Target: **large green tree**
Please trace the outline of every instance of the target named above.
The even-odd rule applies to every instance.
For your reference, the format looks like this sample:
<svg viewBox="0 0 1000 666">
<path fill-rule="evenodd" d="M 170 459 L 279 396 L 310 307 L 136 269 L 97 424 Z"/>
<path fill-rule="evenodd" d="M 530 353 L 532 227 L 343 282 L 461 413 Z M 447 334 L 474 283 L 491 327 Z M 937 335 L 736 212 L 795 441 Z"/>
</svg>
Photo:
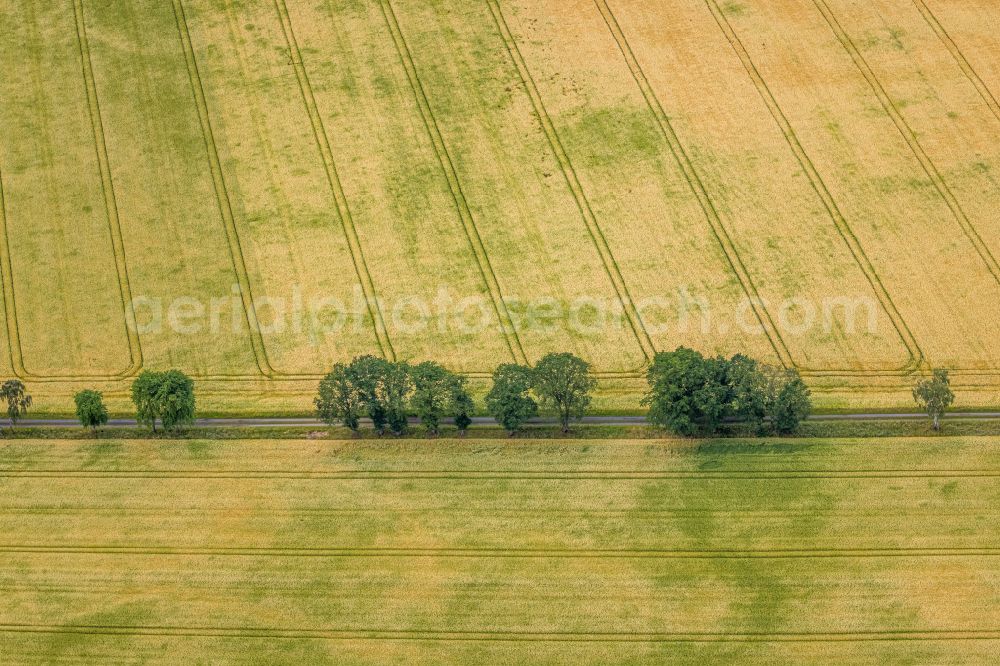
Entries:
<svg viewBox="0 0 1000 666">
<path fill-rule="evenodd" d="M 533 380 L 533 374 L 531 368 L 515 364 L 502 364 L 493 373 L 493 384 L 485 399 L 487 411 L 511 436 L 529 419 L 537 415 L 538 405 L 530 393 Z"/>
<path fill-rule="evenodd" d="M 137 411 L 137 421 L 141 424 L 151 425 L 155 433 L 157 419 L 161 422 L 165 430 L 173 431 L 183 424 L 193 423 L 195 415 L 195 403 L 194 384 L 192 379 L 179 370 L 173 369 L 161 372 L 145 370 L 133 382 L 131 391 L 132 399 Z"/>
<path fill-rule="evenodd" d="M 649 407 L 647 420 L 684 436 L 715 434 L 730 405 L 730 390 L 726 382 L 726 360 L 722 358 L 705 358 L 700 352 L 680 346 L 676 351 L 656 353 L 647 374 L 650 389 L 642 402 Z"/>
<path fill-rule="evenodd" d="M 570 420 L 582 418 L 592 399 L 591 395 L 597 383 L 596 379 L 590 374 L 590 364 L 570 353 L 548 353 L 537 363 L 532 372 L 532 383 L 534 391 L 540 398 L 543 405 L 550 405 L 555 409 L 563 432 L 568 432 Z"/>
<path fill-rule="evenodd" d="M 359 420 L 365 409 L 363 397 L 352 367 L 338 362 L 320 382 L 317 396 L 314 401 L 318 417 L 327 424 L 332 425 L 340 422 L 357 436 L 360 424 Z"/>
<path fill-rule="evenodd" d="M 934 369 L 931 377 L 920 382 L 913 388 L 913 397 L 916 402 L 932 419 L 932 424 L 935 431 L 940 430 L 940 422 L 947 409 L 954 401 L 955 396 L 950 387 L 950 382 L 947 369 Z"/>
</svg>

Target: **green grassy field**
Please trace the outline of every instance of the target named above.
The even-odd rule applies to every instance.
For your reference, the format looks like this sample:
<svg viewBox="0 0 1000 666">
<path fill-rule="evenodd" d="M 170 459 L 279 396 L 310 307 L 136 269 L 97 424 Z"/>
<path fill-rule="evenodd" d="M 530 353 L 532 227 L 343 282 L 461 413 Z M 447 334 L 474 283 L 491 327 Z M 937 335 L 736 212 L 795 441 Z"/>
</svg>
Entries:
<svg viewBox="0 0 1000 666">
<path fill-rule="evenodd" d="M 179 367 L 198 379 L 203 407 L 216 413 L 306 413 L 317 378 L 333 364 L 363 352 L 416 361 L 432 358 L 477 378 L 506 361 L 532 362 L 550 351 L 573 351 L 590 361 L 603 378 L 597 406 L 607 412 L 634 408 L 650 354 L 685 344 L 709 353 L 741 353 L 801 370 L 823 408 L 906 406 L 916 373 L 946 365 L 967 408 L 995 404 L 1000 384 L 995 336 L 1000 290 L 997 168 L 1000 164 L 1000 53 L 985 0 L 851 3 L 846 0 L 662 0 L 311 1 L 263 0 L 0 0 L 0 272 L 3 284 L 0 372 L 32 383 L 38 411 L 65 413 L 74 390 L 95 386 L 123 410 L 128 381 L 143 368 Z"/>
<path fill-rule="evenodd" d="M 19 663 L 94 661 L 122 663 L 498 663 L 508 661 L 559 663 L 771 663 L 782 661 L 861 663 L 987 663 L 1000 647 L 1000 522 L 1000 438 L 952 437 L 931 439 L 643 441 L 639 440 L 467 441 L 10 441 L 0 446 L 0 655 Z"/>
</svg>

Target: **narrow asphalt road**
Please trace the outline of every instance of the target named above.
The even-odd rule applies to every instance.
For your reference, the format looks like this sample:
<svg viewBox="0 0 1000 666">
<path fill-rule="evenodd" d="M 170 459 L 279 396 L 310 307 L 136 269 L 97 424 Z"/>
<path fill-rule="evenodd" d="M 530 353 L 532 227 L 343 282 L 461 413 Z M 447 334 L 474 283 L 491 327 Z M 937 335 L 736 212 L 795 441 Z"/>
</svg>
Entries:
<svg viewBox="0 0 1000 666">
<path fill-rule="evenodd" d="M 256 428 L 305 427 L 326 428 L 325 424 L 315 418 L 279 418 L 203 418 L 195 420 L 194 427 L 237 427 Z M 844 414 L 823 414 L 810 416 L 808 420 L 815 421 L 858 421 L 914 419 L 927 419 L 927 415 L 915 413 L 848 413 Z M 584 425 L 630 426 L 644 425 L 646 421 L 644 416 L 588 416 L 581 419 Z M 18 427 L 40 428 L 79 427 L 79 423 L 74 419 L 24 419 L 18 422 Z M 1000 419 L 1000 412 L 965 412 L 953 413 L 947 418 L 982 419 Z M 136 427 L 135 419 L 111 419 L 106 427 L 119 428 Z M 534 418 L 529 423 L 537 425 L 553 425 L 558 422 L 553 418 Z M 495 425 L 495 421 L 488 417 L 474 417 L 472 425 Z M 9 426 L 9 420 L 0 418 L 0 425 Z M 417 419 L 410 419 L 411 423 L 418 424 Z M 443 423 L 449 423 L 451 419 L 443 419 Z"/>
</svg>

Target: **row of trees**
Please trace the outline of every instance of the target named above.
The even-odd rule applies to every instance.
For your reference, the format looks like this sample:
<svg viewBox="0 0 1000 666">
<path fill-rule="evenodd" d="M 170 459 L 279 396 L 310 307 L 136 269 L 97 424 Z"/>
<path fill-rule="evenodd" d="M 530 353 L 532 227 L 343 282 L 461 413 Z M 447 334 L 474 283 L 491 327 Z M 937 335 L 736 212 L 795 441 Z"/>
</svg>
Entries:
<svg viewBox="0 0 1000 666">
<path fill-rule="evenodd" d="M 648 407 L 648 420 L 682 436 L 708 436 L 716 433 L 727 419 L 746 423 L 756 432 L 794 433 L 812 409 L 809 391 L 797 371 L 759 363 L 744 355 L 708 357 L 684 347 L 656 354 L 646 374 L 650 389 L 641 403 Z M 461 434 L 471 425 L 475 406 L 465 378 L 432 361 L 412 365 L 367 355 L 358 357 L 348 364 L 337 364 L 321 382 L 315 404 L 319 417 L 330 425 L 341 423 L 357 434 L 362 416 L 369 416 L 377 432 L 405 433 L 409 414 L 415 414 L 429 433 L 437 435 L 442 420 L 451 417 Z M 596 383 L 588 363 L 570 353 L 550 353 L 532 367 L 514 364 L 501 364 L 493 374 L 492 386 L 485 398 L 485 410 L 511 435 L 539 413 L 540 406 L 548 407 L 557 414 L 562 431 L 567 432 L 572 420 L 582 418 L 591 402 Z M 179 370 L 141 372 L 130 388 L 138 422 L 156 431 L 158 422 L 168 432 L 195 420 L 194 381 Z M 932 419 L 934 430 L 940 429 L 940 419 L 954 400 L 947 371 L 935 369 L 930 377 L 917 383 L 912 397 Z M 100 391 L 84 390 L 75 395 L 76 413 L 81 424 L 92 429 L 107 424 L 109 416 Z M 22 381 L 15 379 L 0 384 L 0 395 L 12 425 L 23 417 L 33 402 Z"/>
<path fill-rule="evenodd" d="M 810 392 L 796 371 L 760 364 L 746 356 L 707 358 L 692 349 L 680 348 L 675 351 L 656 354 L 647 374 L 650 390 L 642 403 L 649 407 L 649 421 L 684 436 L 715 434 L 725 419 L 745 421 L 760 433 L 768 427 L 780 434 L 793 433 L 811 410 Z M 321 382 L 315 403 L 319 417 L 328 424 L 342 423 L 357 434 L 362 416 L 368 415 L 379 434 L 387 430 L 401 435 L 407 427 L 407 414 L 414 412 L 431 435 L 437 433 L 442 418 L 451 416 L 462 434 L 471 422 L 474 405 L 462 377 L 431 361 L 414 365 L 361 355 L 348 364 L 338 364 Z M 539 413 L 539 406 L 548 407 L 557 414 L 561 428 L 566 432 L 573 420 L 582 418 L 590 404 L 597 383 L 587 362 L 569 353 L 548 353 L 534 367 L 503 363 L 494 371 L 492 386 L 485 398 L 485 410 L 511 435 Z"/>
<path fill-rule="evenodd" d="M 413 409 L 429 432 L 436 434 L 442 417 L 451 416 L 462 433 L 469 426 L 474 407 L 472 399 L 467 390 L 465 378 L 434 362 L 424 362 L 417 365 L 390 361 L 369 355 L 356 357 L 350 364 L 338 363 L 320 382 L 315 404 L 319 418 L 329 424 L 341 423 L 355 434 L 359 431 L 361 417 L 367 415 L 381 435 L 387 428 L 397 435 L 406 431 L 409 409 Z"/>
<path fill-rule="evenodd" d="M 194 381 L 180 370 L 144 371 L 132 382 L 130 394 L 136 409 L 136 419 L 139 424 L 150 426 L 155 433 L 158 421 L 167 432 L 194 421 L 195 413 Z M 108 423 L 109 414 L 100 392 L 88 389 L 78 392 L 74 397 L 77 417 L 83 427 L 95 429 Z"/>
<path fill-rule="evenodd" d="M 404 433 L 408 424 L 408 414 L 414 413 L 429 433 L 437 435 L 442 418 L 451 417 L 461 434 L 471 425 L 475 405 L 463 377 L 431 361 L 413 365 L 366 355 L 355 358 L 350 364 L 336 364 L 319 384 L 318 395 L 314 401 L 319 418 L 329 424 L 341 423 L 355 433 L 359 431 L 361 417 L 368 416 L 379 434 L 388 430 L 397 435 Z M 573 418 L 581 418 L 590 402 L 596 383 L 586 362 L 569 353 L 554 353 L 544 356 L 534 368 L 513 364 L 505 364 L 498 367 L 493 376 L 493 385 L 485 400 L 487 411 L 511 434 L 538 413 L 539 403 L 553 405 L 565 432 Z"/>
</svg>

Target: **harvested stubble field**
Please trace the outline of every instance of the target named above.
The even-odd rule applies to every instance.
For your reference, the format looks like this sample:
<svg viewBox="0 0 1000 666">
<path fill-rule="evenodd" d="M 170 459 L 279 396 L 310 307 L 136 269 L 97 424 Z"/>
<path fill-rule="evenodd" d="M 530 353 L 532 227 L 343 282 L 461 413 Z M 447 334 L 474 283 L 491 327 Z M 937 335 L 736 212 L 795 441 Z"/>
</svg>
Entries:
<svg viewBox="0 0 1000 666">
<path fill-rule="evenodd" d="M 103 442 L 15 441 L 0 447 L 0 654 L 19 663 L 85 661 L 109 663 L 508 663 L 518 661 L 553 663 L 989 663 L 1000 648 L 1000 522 L 1000 438 L 877 439 L 873 440 L 559 441 L 149 441 Z"/>
<path fill-rule="evenodd" d="M 899 406 L 916 371 L 949 366 L 968 406 L 986 404 L 999 392 L 1000 186 L 996 176 L 1000 146 L 1000 18 L 990 0 L 550 0 L 370 0 L 0 0 L 0 268 L 3 278 L 0 372 L 29 380 L 42 411 L 66 411 L 68 395 L 87 384 L 121 399 L 129 378 L 144 367 L 177 366 L 199 378 L 203 406 L 218 412 L 305 411 L 317 377 L 334 362 L 363 352 L 414 360 L 433 358 L 478 377 L 505 360 L 531 361 L 552 350 L 571 350 L 590 360 L 603 378 L 602 409 L 634 408 L 640 370 L 652 352 L 684 344 L 715 353 L 743 353 L 803 370 L 823 406 Z"/>
</svg>

